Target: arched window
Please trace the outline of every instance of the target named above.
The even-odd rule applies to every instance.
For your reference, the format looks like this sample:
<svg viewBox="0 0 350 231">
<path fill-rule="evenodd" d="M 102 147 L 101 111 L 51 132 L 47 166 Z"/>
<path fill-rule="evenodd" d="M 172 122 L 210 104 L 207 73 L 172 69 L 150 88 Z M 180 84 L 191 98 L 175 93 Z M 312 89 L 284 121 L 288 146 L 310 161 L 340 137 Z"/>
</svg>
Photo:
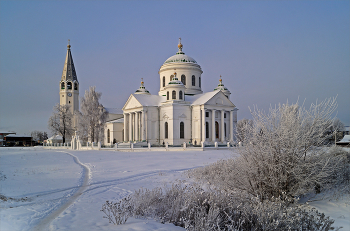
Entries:
<svg viewBox="0 0 350 231">
<path fill-rule="evenodd" d="M 195 77 L 196 76 L 192 75 L 192 86 L 195 86 Z"/>
<path fill-rule="evenodd" d="M 182 94 L 183 94 L 182 91 L 179 91 L 179 99 L 182 100 L 183 99 Z"/>
<path fill-rule="evenodd" d="M 65 83 L 63 81 L 61 84 L 61 89 L 65 89 Z"/>
<path fill-rule="evenodd" d="M 199 87 L 201 87 L 201 77 L 199 77 Z"/>
<path fill-rule="evenodd" d="M 175 75 L 171 75 L 170 77 L 170 81 L 172 81 L 172 80 L 174 76 Z"/>
<path fill-rule="evenodd" d="M 107 143 L 110 143 L 110 130 L 108 128 L 107 133 Z"/>
<path fill-rule="evenodd" d="M 181 75 L 181 81 L 185 86 L 186 84 L 186 76 L 185 75 Z"/>
<path fill-rule="evenodd" d="M 165 87 L 165 76 L 163 76 L 163 87 Z"/>
<path fill-rule="evenodd" d="M 180 122 L 180 139 L 184 139 L 184 122 Z"/>
<path fill-rule="evenodd" d="M 165 135 L 165 139 L 168 139 L 168 124 L 166 121 L 164 125 Z"/>
<path fill-rule="evenodd" d="M 167 91 L 167 100 L 169 100 L 169 91 Z"/>
<path fill-rule="evenodd" d="M 67 84 L 67 89 L 72 89 L 72 84 L 73 83 L 69 82 Z"/>
<path fill-rule="evenodd" d="M 219 124 L 216 120 L 215 122 L 215 128 L 216 138 L 219 139 Z"/>
<path fill-rule="evenodd" d="M 172 99 L 176 99 L 176 91 L 174 89 L 172 92 Z"/>
<path fill-rule="evenodd" d="M 206 122 L 206 138 L 209 138 L 209 124 L 210 123 Z"/>
<path fill-rule="evenodd" d="M 74 83 L 74 90 L 78 90 L 78 84 L 76 83 Z"/>
</svg>

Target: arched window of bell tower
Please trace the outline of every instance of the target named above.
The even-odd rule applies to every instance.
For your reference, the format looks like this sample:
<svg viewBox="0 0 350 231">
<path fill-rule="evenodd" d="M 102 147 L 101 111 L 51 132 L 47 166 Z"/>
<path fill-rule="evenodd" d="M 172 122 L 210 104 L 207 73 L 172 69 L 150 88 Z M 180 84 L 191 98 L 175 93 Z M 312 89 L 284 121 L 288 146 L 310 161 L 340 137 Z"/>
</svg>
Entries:
<svg viewBox="0 0 350 231">
<path fill-rule="evenodd" d="M 186 84 L 186 76 L 185 75 L 181 75 L 181 81 L 185 86 Z"/>
<path fill-rule="evenodd" d="M 61 89 L 65 89 L 65 83 L 63 81 L 61 84 Z"/>
<path fill-rule="evenodd" d="M 182 96 L 183 92 L 181 91 L 179 91 L 179 99 L 182 100 L 184 98 Z"/>
<path fill-rule="evenodd" d="M 174 89 L 172 92 L 172 99 L 176 99 L 176 91 Z"/>
<path fill-rule="evenodd" d="M 76 83 L 74 83 L 74 90 L 78 90 L 78 84 Z"/>
<path fill-rule="evenodd" d="M 72 88 L 72 84 L 73 83 L 69 82 L 67 84 L 67 89 L 71 90 Z"/>
<path fill-rule="evenodd" d="M 167 100 L 169 100 L 169 91 L 167 91 Z"/>
<path fill-rule="evenodd" d="M 165 76 L 163 76 L 163 87 L 165 87 Z"/>
<path fill-rule="evenodd" d="M 199 87 L 201 87 L 201 77 L 199 77 Z"/>
<path fill-rule="evenodd" d="M 196 76 L 192 75 L 192 86 L 195 86 L 195 77 Z"/>
</svg>

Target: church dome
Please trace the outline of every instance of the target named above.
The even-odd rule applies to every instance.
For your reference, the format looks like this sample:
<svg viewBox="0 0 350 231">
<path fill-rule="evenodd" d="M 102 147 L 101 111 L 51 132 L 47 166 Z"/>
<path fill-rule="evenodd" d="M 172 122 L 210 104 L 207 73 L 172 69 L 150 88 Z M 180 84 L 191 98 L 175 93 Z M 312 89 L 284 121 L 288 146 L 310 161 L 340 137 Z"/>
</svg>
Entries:
<svg viewBox="0 0 350 231">
<path fill-rule="evenodd" d="M 227 98 L 229 98 L 229 97 L 231 93 L 224 85 L 222 82 L 222 79 L 220 74 L 219 84 L 218 85 L 214 90 L 215 91 L 222 91 L 224 93 Z"/>
<path fill-rule="evenodd" d="M 180 51 L 178 52 L 174 55 L 168 58 L 164 63 L 164 64 L 173 63 L 193 63 L 197 64 L 197 63 L 194 59 L 189 56 L 185 55 L 185 53 L 181 51 L 180 53 Z"/>
<path fill-rule="evenodd" d="M 144 85 L 143 78 L 140 79 L 142 79 L 141 82 L 141 87 L 140 85 L 139 89 L 136 90 L 135 94 L 145 94 L 150 95 L 150 92 L 146 89 Z"/>
<path fill-rule="evenodd" d="M 193 58 L 187 55 L 182 51 L 183 47 L 181 42 L 181 38 L 179 38 L 179 42 L 177 47 L 178 49 L 177 53 L 166 60 L 160 68 L 159 72 L 160 80 L 160 90 L 157 94 L 164 96 L 166 92 L 165 93 L 165 88 L 168 84 L 173 85 L 177 84 L 169 82 L 173 80 L 174 75 L 173 74 L 176 70 L 178 77 L 179 81 L 177 82 L 181 82 L 185 88 L 185 95 L 194 95 L 203 93 L 201 89 L 201 75 L 203 72 L 200 66 Z"/>
</svg>

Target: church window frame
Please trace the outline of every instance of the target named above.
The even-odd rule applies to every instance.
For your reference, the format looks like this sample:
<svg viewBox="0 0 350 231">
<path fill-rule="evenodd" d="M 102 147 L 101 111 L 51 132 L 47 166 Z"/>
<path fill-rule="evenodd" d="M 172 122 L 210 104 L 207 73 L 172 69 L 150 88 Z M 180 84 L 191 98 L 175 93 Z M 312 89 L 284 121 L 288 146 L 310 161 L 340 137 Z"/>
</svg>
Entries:
<svg viewBox="0 0 350 231">
<path fill-rule="evenodd" d="M 78 90 L 78 84 L 76 83 L 74 83 L 74 90 Z"/>
<path fill-rule="evenodd" d="M 163 87 L 165 87 L 165 76 L 163 76 Z"/>
<path fill-rule="evenodd" d="M 186 84 L 186 77 L 183 73 L 181 76 L 181 81 L 185 86 Z"/>
<path fill-rule="evenodd" d="M 168 139 L 168 122 L 165 122 L 164 125 L 164 135 L 165 139 Z"/>
<path fill-rule="evenodd" d="M 61 84 L 61 89 L 65 89 L 65 83 L 63 81 Z"/>
<path fill-rule="evenodd" d="M 192 86 L 195 86 L 195 75 L 192 75 Z"/>
<path fill-rule="evenodd" d="M 199 87 L 201 87 L 201 77 L 199 77 Z"/>
<path fill-rule="evenodd" d="M 180 124 L 180 139 L 184 139 L 184 122 L 181 121 Z"/>
<path fill-rule="evenodd" d="M 204 123 L 206 124 L 206 138 L 209 139 L 209 133 L 210 135 L 209 130 L 209 123 L 208 122 Z"/>
<path fill-rule="evenodd" d="M 110 143 L 110 129 L 108 129 L 107 132 L 107 143 Z"/>
<path fill-rule="evenodd" d="M 176 91 L 174 89 L 172 92 L 172 98 L 173 100 L 176 99 Z"/>
<path fill-rule="evenodd" d="M 215 123 L 215 138 L 218 139 L 220 138 L 220 131 L 219 124 L 216 120 Z"/>
<path fill-rule="evenodd" d="M 67 89 L 70 90 L 72 89 L 72 83 L 71 82 L 67 82 Z"/>
<path fill-rule="evenodd" d="M 172 81 L 174 77 L 174 75 L 171 75 L 170 77 L 170 81 Z"/>
<path fill-rule="evenodd" d="M 226 123 L 224 123 L 224 132 L 226 138 L 227 136 Z"/>
<path fill-rule="evenodd" d="M 210 118 L 209 117 L 209 112 L 207 111 L 208 112 L 204 112 L 206 113 L 206 117 Z"/>
<path fill-rule="evenodd" d="M 224 113 L 224 118 L 226 118 L 226 113 Z"/>
<path fill-rule="evenodd" d="M 183 92 L 181 91 L 179 91 L 179 100 L 182 100 L 183 98 Z"/>
<path fill-rule="evenodd" d="M 167 100 L 169 100 L 169 91 L 167 91 Z"/>
</svg>

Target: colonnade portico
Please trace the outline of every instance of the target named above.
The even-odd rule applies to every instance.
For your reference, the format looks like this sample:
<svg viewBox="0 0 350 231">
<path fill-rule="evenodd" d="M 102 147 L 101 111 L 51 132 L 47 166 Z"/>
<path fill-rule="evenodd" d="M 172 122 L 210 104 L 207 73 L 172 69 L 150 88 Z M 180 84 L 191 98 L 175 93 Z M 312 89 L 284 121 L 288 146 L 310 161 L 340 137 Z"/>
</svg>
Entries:
<svg viewBox="0 0 350 231">
<path fill-rule="evenodd" d="M 234 109 L 229 109 L 227 110 L 223 109 L 219 110 L 215 109 L 203 108 L 202 110 L 201 108 L 200 119 L 200 124 L 201 122 L 200 130 L 201 134 L 200 138 L 202 142 L 206 141 L 213 142 L 226 142 L 228 139 L 231 143 L 234 139 L 234 127 L 235 129 L 234 123 L 237 121 L 234 121 Z M 210 129 L 210 128 L 206 126 L 207 121 L 209 126 L 211 127 L 211 132 L 208 131 L 209 137 L 206 136 L 207 129 Z M 229 118 L 226 122 L 230 123 L 225 125 L 225 113 L 229 116 Z M 206 112 L 210 112 L 211 114 L 211 118 L 210 118 L 206 116 Z M 220 117 L 219 115 L 216 121 L 216 113 L 220 111 Z M 218 128 L 219 132 L 218 135 L 218 139 L 216 132 Z M 216 128 L 216 123 L 218 123 L 218 127 Z M 209 122 L 211 122 L 210 126 Z"/>
<path fill-rule="evenodd" d="M 124 141 L 142 141 L 146 140 L 146 132 L 145 115 L 146 111 L 144 110 L 139 110 L 141 111 L 137 111 L 126 113 L 124 113 Z"/>
</svg>

